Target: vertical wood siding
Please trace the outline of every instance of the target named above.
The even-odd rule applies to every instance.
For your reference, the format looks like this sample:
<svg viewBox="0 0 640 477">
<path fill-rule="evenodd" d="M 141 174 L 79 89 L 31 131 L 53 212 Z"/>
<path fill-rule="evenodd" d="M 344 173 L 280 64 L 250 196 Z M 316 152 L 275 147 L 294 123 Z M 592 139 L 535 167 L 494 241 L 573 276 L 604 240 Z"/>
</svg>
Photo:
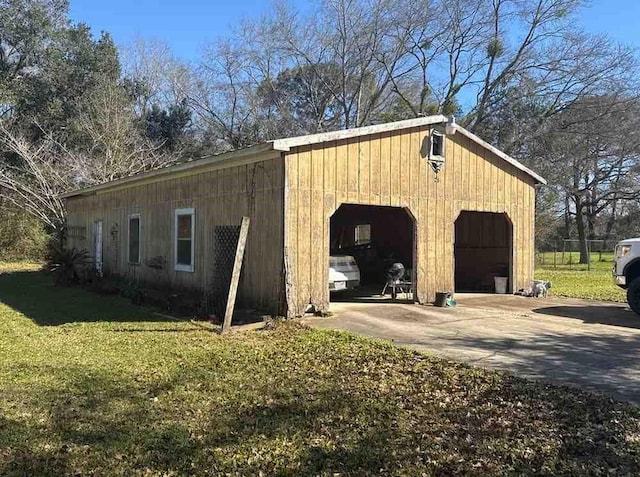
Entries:
<svg viewBox="0 0 640 477">
<path fill-rule="evenodd" d="M 310 303 L 321 310 L 329 306 L 328 275 L 330 217 L 342 203 L 394 206 L 405 207 L 416 220 L 416 252 L 417 298 L 420 303 L 432 302 L 436 291 L 454 289 L 454 259 L 455 221 L 461 210 L 506 213 L 513 224 L 513 289 L 528 287 L 533 276 L 534 256 L 534 179 L 459 133 L 446 138 L 446 163 L 436 183 L 434 173 L 424 155 L 428 140 L 429 126 L 295 148 L 285 157 L 285 248 L 289 288 L 287 300 L 289 315 L 301 315 Z"/>
<path fill-rule="evenodd" d="M 284 309 L 279 303 L 284 293 L 281 287 L 283 282 L 284 204 L 284 164 L 282 156 L 251 164 L 231 167 L 96 194 L 91 196 L 70 198 L 67 202 L 68 224 L 72 226 L 85 226 L 87 234 L 85 240 L 71 239 L 69 245 L 92 251 L 92 223 L 97 220 L 103 220 L 103 258 L 105 270 L 133 278 L 154 281 L 168 281 L 177 285 L 205 289 L 211 284 L 214 263 L 214 226 L 219 225 L 239 225 L 244 214 L 250 216 L 251 222 L 238 298 L 242 302 L 262 310 L 275 313 Z M 193 273 L 174 270 L 174 209 L 191 207 L 195 208 L 195 269 Z M 127 238 L 128 216 L 135 213 L 141 215 L 141 265 L 130 265 L 127 260 Z M 156 270 L 144 264 L 150 257 L 165 257 L 168 266 L 163 270 Z"/>
</svg>

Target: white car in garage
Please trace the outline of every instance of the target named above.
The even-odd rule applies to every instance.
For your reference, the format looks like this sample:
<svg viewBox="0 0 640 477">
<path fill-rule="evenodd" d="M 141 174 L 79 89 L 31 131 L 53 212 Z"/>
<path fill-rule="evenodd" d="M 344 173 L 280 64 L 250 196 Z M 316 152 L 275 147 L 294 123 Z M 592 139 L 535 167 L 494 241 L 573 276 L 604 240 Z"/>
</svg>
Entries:
<svg viewBox="0 0 640 477">
<path fill-rule="evenodd" d="M 349 255 L 331 255 L 329 263 L 329 288 L 330 292 L 334 292 L 347 290 L 355 288 L 360 285 L 360 271 L 358 266 L 354 257 Z"/>
</svg>

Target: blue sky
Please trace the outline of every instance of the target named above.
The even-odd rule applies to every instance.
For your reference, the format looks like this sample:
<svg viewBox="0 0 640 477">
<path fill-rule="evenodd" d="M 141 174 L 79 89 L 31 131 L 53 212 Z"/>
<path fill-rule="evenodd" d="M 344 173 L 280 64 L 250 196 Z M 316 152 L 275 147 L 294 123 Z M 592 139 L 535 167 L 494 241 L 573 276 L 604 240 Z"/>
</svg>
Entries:
<svg viewBox="0 0 640 477">
<path fill-rule="evenodd" d="M 71 16 L 74 21 L 87 23 L 97 35 L 102 30 L 108 31 L 119 45 L 125 44 L 138 37 L 150 39 L 161 39 L 167 42 L 176 54 L 186 60 L 196 60 L 204 44 L 226 34 L 238 19 L 256 17 L 270 8 L 271 2 L 267 0 L 71 0 Z M 640 35 L 636 24 L 640 16 L 640 3 L 636 0 L 593 0 L 588 8 L 584 9 L 580 19 L 582 27 L 589 31 L 597 33 L 607 33 L 616 39 L 640 48 Z M 307 3 L 303 0 L 296 0 L 301 5 Z"/>
<path fill-rule="evenodd" d="M 70 11 L 72 20 L 88 24 L 96 34 L 103 30 L 110 33 L 118 45 L 126 44 L 138 37 L 149 39 L 160 39 L 166 41 L 177 55 L 188 60 L 196 60 L 204 44 L 228 33 L 233 25 L 240 18 L 250 18 L 259 16 L 270 8 L 271 2 L 267 0 L 106 0 L 71 0 Z"/>
</svg>

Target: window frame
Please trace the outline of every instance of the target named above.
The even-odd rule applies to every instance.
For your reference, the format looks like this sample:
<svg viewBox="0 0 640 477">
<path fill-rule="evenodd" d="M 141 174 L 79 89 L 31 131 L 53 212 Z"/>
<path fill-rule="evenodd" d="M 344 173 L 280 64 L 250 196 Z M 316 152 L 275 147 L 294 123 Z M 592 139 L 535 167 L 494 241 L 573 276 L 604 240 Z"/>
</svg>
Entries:
<svg viewBox="0 0 640 477">
<path fill-rule="evenodd" d="M 360 224 L 356 224 L 354 231 L 354 245 L 364 245 L 372 243 L 371 234 L 371 232 L 372 228 L 370 223 L 364 223 Z M 368 237 L 367 241 L 362 241 L 359 236 L 360 235 L 359 231 L 361 227 L 368 227 Z"/>
<path fill-rule="evenodd" d="M 429 145 L 430 143 L 429 152 L 429 158 L 435 160 L 444 160 L 446 152 L 446 134 L 436 129 L 432 129 L 430 132 L 430 138 Z M 436 145 L 436 138 L 438 138 L 438 142 L 440 142 L 440 154 L 434 154 L 434 148 Z"/>
<path fill-rule="evenodd" d="M 195 272 L 195 267 L 195 208 L 182 208 L 174 210 L 174 271 Z M 178 245 L 179 241 L 178 234 L 178 220 L 179 216 L 183 216 L 186 215 L 191 215 L 191 235 L 190 239 L 191 243 L 191 264 L 182 264 L 178 263 Z"/>
<path fill-rule="evenodd" d="M 127 229 L 127 263 L 131 265 L 140 265 L 142 261 L 142 228 L 141 213 L 128 214 Z M 138 219 L 138 261 L 131 261 L 131 220 L 136 218 Z"/>
</svg>

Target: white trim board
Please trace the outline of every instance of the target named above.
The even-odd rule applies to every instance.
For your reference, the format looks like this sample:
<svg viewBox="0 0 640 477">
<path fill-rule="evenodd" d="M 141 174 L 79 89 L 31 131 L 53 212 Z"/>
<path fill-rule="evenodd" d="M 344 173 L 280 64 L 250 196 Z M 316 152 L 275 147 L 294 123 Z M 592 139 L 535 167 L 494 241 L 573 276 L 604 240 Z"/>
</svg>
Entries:
<svg viewBox="0 0 640 477">
<path fill-rule="evenodd" d="M 456 131 L 464 135 L 470 139 L 493 153 L 510 164 L 534 178 L 538 182 L 542 184 L 547 184 L 547 182 L 544 178 L 525 166 L 521 163 L 495 147 L 483 140 L 479 137 L 459 125 L 455 125 Z"/>
<path fill-rule="evenodd" d="M 68 198 L 76 196 L 91 195 L 101 191 L 135 186 L 139 182 L 147 180 L 154 182 L 171 179 L 176 174 L 185 174 L 190 175 L 211 170 L 221 169 L 238 165 L 247 164 L 267 159 L 264 155 L 265 152 L 273 151 L 272 143 L 264 143 L 258 145 L 192 160 L 122 178 L 96 185 L 61 194 L 59 198 Z"/>
<path fill-rule="evenodd" d="M 440 124 L 445 125 L 449 119 L 443 115 L 433 115 L 419 118 L 382 124 L 316 134 L 281 139 L 273 141 L 273 149 L 287 152 L 296 147 L 346 139 L 381 133 Z M 458 124 L 454 124 L 455 130 L 484 148 L 490 151 L 513 166 L 529 175 L 542 185 L 547 183 L 545 179 L 521 163 L 464 128 Z"/>
<path fill-rule="evenodd" d="M 442 115 L 430 116 L 400 121 L 362 127 L 316 134 L 273 140 L 273 149 L 283 151 L 290 151 L 291 148 L 301 146 L 346 139 L 363 136 L 424 126 L 436 124 L 443 124 L 447 122 L 448 118 Z"/>
<path fill-rule="evenodd" d="M 76 196 L 89 195 L 108 190 L 132 187 L 143 181 L 155 182 L 170 179 L 175 175 L 191 175 L 210 170 L 222 169 L 238 165 L 248 164 L 277 157 L 276 152 L 289 152 L 292 148 L 370 135 L 438 124 L 445 125 L 449 119 L 441 114 L 419 118 L 329 132 L 279 139 L 242 149 L 231 151 L 186 162 L 167 167 L 138 174 L 102 184 L 97 185 L 62 194 L 60 198 L 68 198 Z M 547 183 L 545 179 L 519 162 L 456 123 L 455 130 L 460 133 L 531 177 L 537 182 L 543 184 Z M 273 154 L 267 155 L 268 151 Z"/>
</svg>

